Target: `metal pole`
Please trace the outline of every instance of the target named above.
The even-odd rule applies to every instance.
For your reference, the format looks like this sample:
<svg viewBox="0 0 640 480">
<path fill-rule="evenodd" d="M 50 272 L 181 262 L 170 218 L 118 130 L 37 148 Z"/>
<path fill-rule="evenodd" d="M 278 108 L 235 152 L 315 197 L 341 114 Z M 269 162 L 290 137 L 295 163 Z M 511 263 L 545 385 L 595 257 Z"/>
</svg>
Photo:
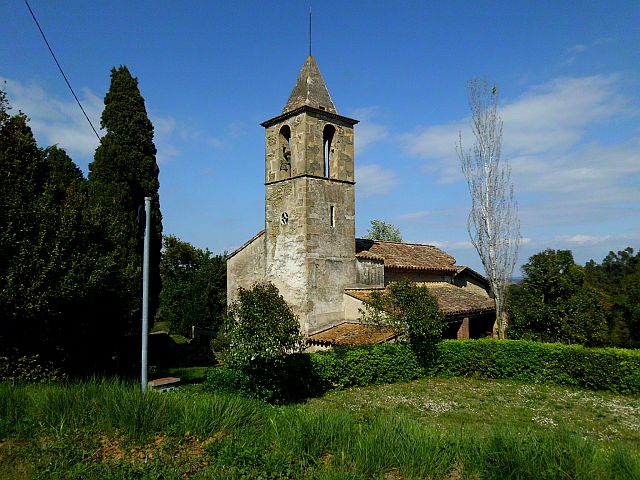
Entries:
<svg viewBox="0 0 640 480">
<path fill-rule="evenodd" d="M 147 375 L 148 339 L 148 308 L 149 286 L 149 257 L 150 243 L 151 197 L 145 197 L 145 229 L 144 244 L 143 267 L 143 284 L 142 307 L 142 347 L 141 370 L 141 381 L 142 391 L 146 391 L 148 382 Z"/>
</svg>

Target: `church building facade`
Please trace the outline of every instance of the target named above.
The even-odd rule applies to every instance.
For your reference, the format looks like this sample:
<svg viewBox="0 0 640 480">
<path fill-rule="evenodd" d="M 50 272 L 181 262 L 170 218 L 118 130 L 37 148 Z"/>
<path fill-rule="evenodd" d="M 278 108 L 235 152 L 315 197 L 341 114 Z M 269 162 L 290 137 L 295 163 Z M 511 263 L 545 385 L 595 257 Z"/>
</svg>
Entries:
<svg viewBox="0 0 640 480">
<path fill-rule="evenodd" d="M 457 325 L 459 315 L 464 337 L 470 337 L 469 322 L 474 317 L 482 317 L 478 331 L 484 334 L 494 308 L 486 280 L 471 269 L 454 265 L 456 260 L 434 246 L 355 239 L 354 127 L 359 121 L 338 114 L 314 58 L 309 54 L 281 114 L 262 123 L 265 130 L 265 228 L 230 255 L 227 261 L 227 296 L 229 304 L 234 300 L 239 287 L 249 288 L 256 283 L 268 281 L 274 284 L 299 317 L 302 331 L 311 339 L 320 336 L 319 344 L 337 344 L 340 336 L 348 338 L 357 330 L 358 307 L 366 297 L 368 290 L 384 288 L 389 282 L 401 278 L 410 278 L 431 287 L 448 319 Z M 461 297 L 452 302 L 465 308 L 456 308 L 452 320 L 445 298 Z"/>
</svg>

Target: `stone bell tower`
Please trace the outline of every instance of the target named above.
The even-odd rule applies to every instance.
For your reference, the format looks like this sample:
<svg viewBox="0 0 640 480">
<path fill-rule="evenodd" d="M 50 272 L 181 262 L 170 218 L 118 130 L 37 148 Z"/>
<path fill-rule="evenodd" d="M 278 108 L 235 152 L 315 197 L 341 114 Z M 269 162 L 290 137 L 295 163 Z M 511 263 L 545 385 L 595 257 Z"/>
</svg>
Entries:
<svg viewBox="0 0 640 480">
<path fill-rule="evenodd" d="M 309 334 L 341 322 L 344 318 L 343 289 L 353 283 L 356 275 L 355 257 L 354 128 L 357 120 L 338 115 L 314 58 L 308 55 L 289 98 L 281 114 L 261 124 L 266 130 L 265 176 L 266 194 L 265 220 L 266 278 L 274 284 L 299 317 L 303 332 Z"/>
</svg>

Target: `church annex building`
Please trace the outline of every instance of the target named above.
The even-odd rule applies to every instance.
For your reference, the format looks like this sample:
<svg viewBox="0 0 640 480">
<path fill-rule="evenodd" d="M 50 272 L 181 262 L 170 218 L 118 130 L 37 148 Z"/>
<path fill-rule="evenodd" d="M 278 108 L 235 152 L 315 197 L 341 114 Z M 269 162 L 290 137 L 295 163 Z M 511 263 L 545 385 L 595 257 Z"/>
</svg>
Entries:
<svg viewBox="0 0 640 480">
<path fill-rule="evenodd" d="M 449 324 L 445 336 L 452 338 L 476 338 L 490 334 L 495 313 L 495 307 L 486 278 L 469 268 L 456 265 L 455 258 L 431 245 L 377 241 L 355 238 L 354 127 L 359 121 L 338 114 L 314 58 L 309 54 L 282 113 L 262 123 L 266 130 L 265 175 L 265 228 L 229 256 L 227 263 L 227 296 L 229 304 L 234 300 L 239 287 L 249 288 L 255 283 L 268 281 L 274 284 L 299 317 L 302 330 L 313 344 L 320 346 L 343 344 L 371 343 L 371 338 L 359 322 L 359 308 L 372 290 L 383 289 L 391 282 L 405 278 L 424 285 L 436 296 Z M 380 336 L 373 341 L 389 340 L 391 334 Z"/>
</svg>

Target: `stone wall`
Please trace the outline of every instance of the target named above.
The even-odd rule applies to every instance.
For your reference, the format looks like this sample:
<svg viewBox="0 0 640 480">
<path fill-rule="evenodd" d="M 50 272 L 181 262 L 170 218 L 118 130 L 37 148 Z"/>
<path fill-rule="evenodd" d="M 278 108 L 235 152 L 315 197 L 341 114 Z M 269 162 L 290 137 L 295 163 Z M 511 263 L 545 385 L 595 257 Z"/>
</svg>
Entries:
<svg viewBox="0 0 640 480">
<path fill-rule="evenodd" d="M 407 279 L 413 282 L 419 283 L 434 282 L 452 282 L 452 276 L 445 273 L 436 273 L 407 269 L 397 269 L 386 267 L 384 277 L 385 286 L 392 282 Z"/>
<path fill-rule="evenodd" d="M 311 177 L 299 177 L 267 185 L 266 218 L 267 277 L 275 284 L 300 318 L 303 332 L 312 333 L 343 320 L 343 289 L 355 282 L 355 233 L 354 184 Z M 282 222 L 282 213 L 287 213 L 287 223 Z"/>
<path fill-rule="evenodd" d="M 349 122 L 338 116 L 319 111 L 303 111 L 288 117 L 266 127 L 265 168 L 266 196 L 266 266 L 267 278 L 274 283 L 299 317 L 303 331 L 308 334 L 341 322 L 344 318 L 343 289 L 354 284 L 356 278 L 355 255 L 355 203 L 353 158 L 354 152 L 353 129 Z M 325 142 L 329 147 L 325 152 Z"/>
<path fill-rule="evenodd" d="M 283 180 L 302 175 L 310 175 L 320 177 L 325 177 L 324 141 L 323 133 L 327 124 L 335 128 L 329 154 L 328 171 L 328 178 L 350 182 L 354 182 L 354 132 L 352 127 L 338 117 L 325 114 L 321 112 L 303 112 L 270 126 L 266 128 L 265 169 L 265 183 Z"/>
<path fill-rule="evenodd" d="M 357 268 L 356 283 L 352 287 L 382 287 L 385 285 L 384 264 L 383 260 L 376 260 L 357 258 L 356 261 L 356 270 Z"/>
<path fill-rule="evenodd" d="M 490 293 L 484 283 L 473 277 L 463 272 L 455 277 L 454 284 L 462 288 L 464 288 L 475 294 L 482 295 L 486 297 L 490 297 Z"/>
<path fill-rule="evenodd" d="M 346 294 L 343 294 L 344 313 L 345 321 L 352 322 L 359 322 L 361 317 L 360 313 L 360 309 L 364 308 L 362 301 L 351 296 Z"/>
<path fill-rule="evenodd" d="M 307 302 L 308 283 L 307 281 L 308 273 L 306 261 L 306 237 L 307 233 L 306 216 L 306 178 L 300 177 L 289 181 L 266 185 L 266 208 L 265 212 L 266 234 L 265 238 L 267 263 L 266 268 L 267 277 L 278 289 L 280 293 L 304 323 L 309 309 Z M 287 214 L 286 223 L 283 222 L 283 214 Z"/>
<path fill-rule="evenodd" d="M 340 181 L 306 177 L 307 190 L 306 213 L 307 217 L 306 250 L 309 267 L 309 307 L 308 330 L 310 334 L 343 320 L 343 289 L 353 283 L 356 275 L 355 262 L 355 190 L 353 184 Z"/>
<path fill-rule="evenodd" d="M 235 300 L 237 293 L 238 287 L 249 288 L 254 284 L 265 281 L 266 275 L 265 235 L 261 234 L 243 247 L 227 260 L 227 304 L 231 304 Z"/>
</svg>

